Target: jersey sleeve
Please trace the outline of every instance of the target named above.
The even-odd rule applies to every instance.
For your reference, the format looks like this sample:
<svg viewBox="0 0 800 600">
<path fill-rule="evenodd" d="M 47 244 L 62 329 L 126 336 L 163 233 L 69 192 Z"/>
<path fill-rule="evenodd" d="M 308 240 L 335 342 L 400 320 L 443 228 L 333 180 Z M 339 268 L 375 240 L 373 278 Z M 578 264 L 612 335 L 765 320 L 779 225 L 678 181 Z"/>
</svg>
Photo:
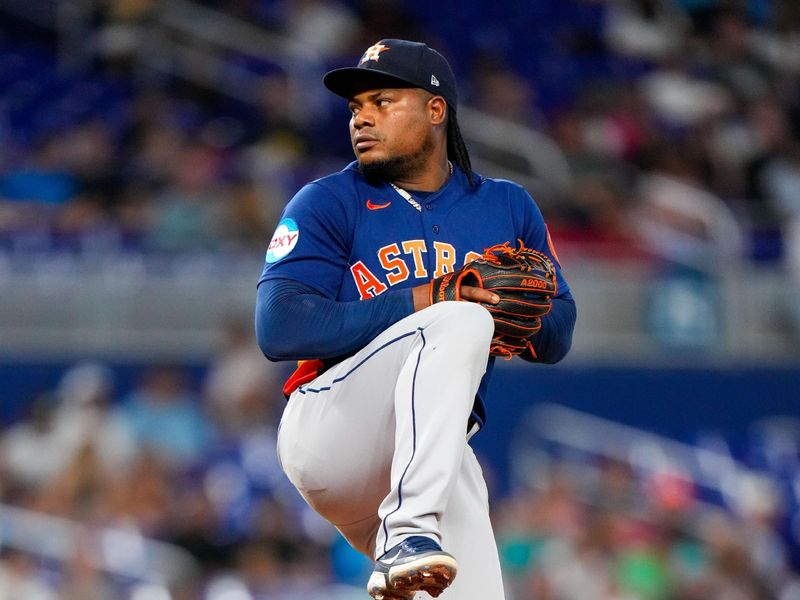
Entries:
<svg viewBox="0 0 800 600">
<path fill-rule="evenodd" d="M 393 290 L 366 301 L 341 302 L 322 297 L 312 288 L 304 284 L 286 279 L 267 280 L 258 287 L 255 314 L 256 337 L 262 352 L 271 360 L 329 359 L 350 355 L 368 343 L 382 331 L 396 322 L 414 312 L 412 289 Z"/>
<path fill-rule="evenodd" d="M 570 349 L 577 315 L 575 303 L 568 284 L 562 272 L 560 262 L 541 211 L 531 196 L 523 188 L 514 185 L 512 212 L 515 216 L 516 226 L 523 242 L 527 246 L 543 253 L 551 259 L 556 268 L 558 289 L 552 303 L 551 311 L 542 319 L 542 328 L 531 340 L 534 352 L 525 352 L 521 356 L 525 361 L 553 364 L 564 358 Z"/>
<path fill-rule="evenodd" d="M 351 215 L 343 201 L 323 185 L 313 182 L 303 187 L 288 203 L 267 249 L 264 268 L 258 283 L 273 279 L 289 279 L 309 285 L 324 297 L 335 299 L 339 290 L 349 257 L 349 249 L 353 233 L 353 223 Z"/>
<path fill-rule="evenodd" d="M 301 189 L 287 205 L 267 250 L 264 269 L 258 283 L 255 312 L 255 324 L 258 343 L 265 355 L 272 360 L 332 359 L 349 355 L 365 345 L 387 327 L 413 312 L 412 289 L 391 290 L 367 301 L 339 301 L 338 294 L 348 263 L 353 232 L 353 215 L 348 206 L 326 187 L 317 183 L 311 183 Z"/>
<path fill-rule="evenodd" d="M 525 246 L 543 253 L 551 259 L 556 268 L 558 289 L 556 297 L 566 296 L 571 297 L 569 286 L 562 272 L 561 265 L 543 216 L 538 206 L 530 195 L 523 188 L 514 185 L 512 195 L 512 209 L 517 225 L 517 230 Z"/>
</svg>

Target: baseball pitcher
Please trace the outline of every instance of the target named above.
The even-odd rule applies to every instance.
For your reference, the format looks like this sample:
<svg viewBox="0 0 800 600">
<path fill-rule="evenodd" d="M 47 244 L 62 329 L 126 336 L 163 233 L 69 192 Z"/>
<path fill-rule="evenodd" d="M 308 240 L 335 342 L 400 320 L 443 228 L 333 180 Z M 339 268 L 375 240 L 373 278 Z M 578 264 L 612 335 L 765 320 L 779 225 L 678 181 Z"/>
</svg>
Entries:
<svg viewBox="0 0 800 600">
<path fill-rule="evenodd" d="M 324 86 L 347 101 L 350 113 L 349 129 L 355 160 L 341 171 L 306 184 L 287 205 L 269 246 L 257 293 L 256 326 L 259 345 L 269 360 L 299 360 L 298 367 L 283 389 L 288 400 L 279 428 L 278 449 L 283 470 L 311 507 L 338 528 L 352 546 L 376 561 L 366 589 L 375 600 L 408 600 L 430 596 L 456 600 L 502 600 L 504 596 L 498 555 L 490 522 L 486 483 L 468 440 L 486 423 L 488 384 L 496 357 L 519 357 L 528 362 L 556 363 L 569 351 L 577 311 L 539 209 L 522 186 L 473 173 L 456 118 L 458 102 L 455 78 L 445 58 L 426 44 L 386 38 L 367 49 L 356 67 L 336 69 L 324 75 Z"/>
</svg>

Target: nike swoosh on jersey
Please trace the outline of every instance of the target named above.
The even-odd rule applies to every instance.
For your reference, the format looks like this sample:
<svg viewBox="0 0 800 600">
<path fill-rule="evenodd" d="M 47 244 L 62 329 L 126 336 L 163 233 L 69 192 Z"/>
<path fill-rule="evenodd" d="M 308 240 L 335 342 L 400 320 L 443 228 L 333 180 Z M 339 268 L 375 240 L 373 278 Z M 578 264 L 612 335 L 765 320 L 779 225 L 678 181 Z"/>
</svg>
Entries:
<svg viewBox="0 0 800 600">
<path fill-rule="evenodd" d="M 367 199 L 366 203 L 366 207 L 370 210 L 379 210 L 387 207 L 391 205 L 391 201 L 387 202 L 383 204 L 376 204 L 371 201 L 371 199 Z"/>
</svg>

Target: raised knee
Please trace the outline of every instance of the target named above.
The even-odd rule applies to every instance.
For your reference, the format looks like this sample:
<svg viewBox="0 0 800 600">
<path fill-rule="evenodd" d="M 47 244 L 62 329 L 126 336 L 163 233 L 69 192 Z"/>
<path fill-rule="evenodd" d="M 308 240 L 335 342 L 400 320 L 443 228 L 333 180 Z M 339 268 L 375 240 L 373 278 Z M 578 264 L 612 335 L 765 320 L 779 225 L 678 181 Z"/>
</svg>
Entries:
<svg viewBox="0 0 800 600">
<path fill-rule="evenodd" d="M 431 325 L 438 325 L 448 337 L 458 344 L 475 345 L 479 347 L 488 346 L 494 334 L 494 322 L 489 311 L 479 304 L 473 302 L 460 301 L 456 302 L 446 302 L 435 304 L 432 308 L 439 307 L 437 317 Z"/>
<path fill-rule="evenodd" d="M 483 338 L 491 339 L 494 332 L 494 321 L 491 315 L 487 309 L 478 303 L 461 301 L 456 303 L 458 310 L 457 321 L 463 328 L 467 328 Z"/>
</svg>

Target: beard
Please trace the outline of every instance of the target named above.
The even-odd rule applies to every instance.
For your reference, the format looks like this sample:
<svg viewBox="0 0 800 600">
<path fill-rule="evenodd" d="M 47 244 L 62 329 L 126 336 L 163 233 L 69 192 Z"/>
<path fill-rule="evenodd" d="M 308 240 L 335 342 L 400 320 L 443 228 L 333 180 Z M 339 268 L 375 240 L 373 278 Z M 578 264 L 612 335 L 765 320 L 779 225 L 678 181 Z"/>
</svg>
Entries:
<svg viewBox="0 0 800 600">
<path fill-rule="evenodd" d="M 359 170 L 366 179 L 371 182 L 379 181 L 392 182 L 399 180 L 406 180 L 412 178 L 415 174 L 423 169 L 430 158 L 434 145 L 431 136 L 427 135 L 422 144 L 416 151 L 406 154 L 368 162 L 358 161 Z"/>
</svg>

